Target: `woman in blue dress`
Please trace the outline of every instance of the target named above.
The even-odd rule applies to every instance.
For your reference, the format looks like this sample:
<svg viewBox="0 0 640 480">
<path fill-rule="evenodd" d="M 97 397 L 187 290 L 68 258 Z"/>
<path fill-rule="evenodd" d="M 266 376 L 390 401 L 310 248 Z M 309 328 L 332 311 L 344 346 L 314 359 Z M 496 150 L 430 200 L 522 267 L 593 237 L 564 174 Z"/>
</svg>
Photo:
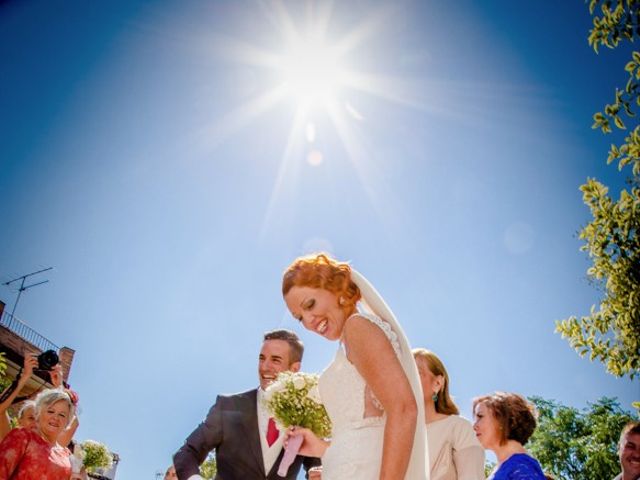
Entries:
<svg viewBox="0 0 640 480">
<path fill-rule="evenodd" d="M 534 406 L 520 395 L 512 393 L 496 392 L 496 393 L 475 398 L 473 402 L 474 420 L 474 430 L 478 439 L 484 448 L 493 451 L 499 463 L 487 480 L 545 480 L 545 476 L 538 461 L 528 454 L 524 446 L 536 428 L 536 418 Z"/>
</svg>

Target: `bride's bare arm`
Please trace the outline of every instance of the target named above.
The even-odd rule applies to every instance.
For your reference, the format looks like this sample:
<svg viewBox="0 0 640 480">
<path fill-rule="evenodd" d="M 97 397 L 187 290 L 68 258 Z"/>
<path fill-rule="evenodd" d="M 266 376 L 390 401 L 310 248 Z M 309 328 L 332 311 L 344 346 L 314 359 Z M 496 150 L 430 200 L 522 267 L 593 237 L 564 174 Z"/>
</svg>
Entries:
<svg viewBox="0 0 640 480">
<path fill-rule="evenodd" d="M 404 478 L 408 467 L 415 433 L 417 418 L 417 405 L 408 379 L 388 339 L 382 330 L 367 319 L 357 315 L 349 318 L 344 328 L 344 340 L 349 360 L 353 363 L 385 410 L 387 417 L 384 435 L 380 480 L 396 480 Z"/>
</svg>

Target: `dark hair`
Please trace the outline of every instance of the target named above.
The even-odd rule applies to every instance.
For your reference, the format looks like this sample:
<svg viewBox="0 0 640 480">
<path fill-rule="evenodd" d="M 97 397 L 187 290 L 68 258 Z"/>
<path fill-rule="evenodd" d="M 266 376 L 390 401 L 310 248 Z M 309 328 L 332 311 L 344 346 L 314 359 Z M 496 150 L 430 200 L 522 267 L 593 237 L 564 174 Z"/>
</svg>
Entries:
<svg viewBox="0 0 640 480">
<path fill-rule="evenodd" d="M 272 340 L 282 340 L 288 342 L 290 353 L 290 363 L 302 362 L 304 350 L 304 345 L 295 332 L 285 329 L 276 329 L 265 333 L 263 337 L 263 341 Z"/>
<path fill-rule="evenodd" d="M 628 434 L 640 434 L 640 421 L 631 421 L 626 424 L 623 428 L 620 436 L 619 443 L 619 447 L 621 447 L 625 437 Z"/>
<path fill-rule="evenodd" d="M 492 413 L 499 427 L 500 444 L 504 444 L 508 440 L 514 440 L 518 442 L 522 445 L 525 445 L 533 433 L 536 427 L 536 418 L 537 414 L 534 405 L 517 393 L 496 392 L 494 394 L 478 397 L 473 400 L 473 405 L 474 413 L 477 404 L 484 404 Z"/>
</svg>

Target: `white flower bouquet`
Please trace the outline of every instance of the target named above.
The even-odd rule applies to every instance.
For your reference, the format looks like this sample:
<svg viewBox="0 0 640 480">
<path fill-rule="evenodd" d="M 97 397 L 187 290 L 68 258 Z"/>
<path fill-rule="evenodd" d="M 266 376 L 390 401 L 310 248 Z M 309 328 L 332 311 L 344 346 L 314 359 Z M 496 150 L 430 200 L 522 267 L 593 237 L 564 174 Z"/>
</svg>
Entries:
<svg viewBox="0 0 640 480">
<path fill-rule="evenodd" d="M 264 399 L 266 407 L 281 428 L 296 426 L 307 428 L 320 438 L 328 438 L 331 433 L 331 423 L 324 407 L 321 402 L 318 387 L 318 375 L 300 372 L 281 372 L 276 379 L 266 390 Z M 301 446 L 302 436 L 291 437 L 278 470 L 279 476 L 285 476 L 289 468 Z"/>
<path fill-rule="evenodd" d="M 111 468 L 113 461 L 113 456 L 104 444 L 91 440 L 86 440 L 85 442 L 75 444 L 73 454 L 70 458 L 73 473 L 79 473 L 83 467 L 87 472 L 94 473 L 100 468 Z"/>
</svg>

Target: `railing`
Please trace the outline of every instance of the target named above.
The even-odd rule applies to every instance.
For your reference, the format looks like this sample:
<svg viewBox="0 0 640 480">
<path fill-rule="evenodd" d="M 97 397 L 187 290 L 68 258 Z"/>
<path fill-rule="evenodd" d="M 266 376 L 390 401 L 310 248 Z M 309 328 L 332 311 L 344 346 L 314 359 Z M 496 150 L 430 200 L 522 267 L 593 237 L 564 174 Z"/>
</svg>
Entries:
<svg viewBox="0 0 640 480">
<path fill-rule="evenodd" d="M 51 350 L 58 352 L 59 347 L 24 323 L 16 317 L 11 315 L 11 314 L 5 310 L 0 318 L 0 325 L 8 329 L 33 345 L 42 351 Z"/>
</svg>

